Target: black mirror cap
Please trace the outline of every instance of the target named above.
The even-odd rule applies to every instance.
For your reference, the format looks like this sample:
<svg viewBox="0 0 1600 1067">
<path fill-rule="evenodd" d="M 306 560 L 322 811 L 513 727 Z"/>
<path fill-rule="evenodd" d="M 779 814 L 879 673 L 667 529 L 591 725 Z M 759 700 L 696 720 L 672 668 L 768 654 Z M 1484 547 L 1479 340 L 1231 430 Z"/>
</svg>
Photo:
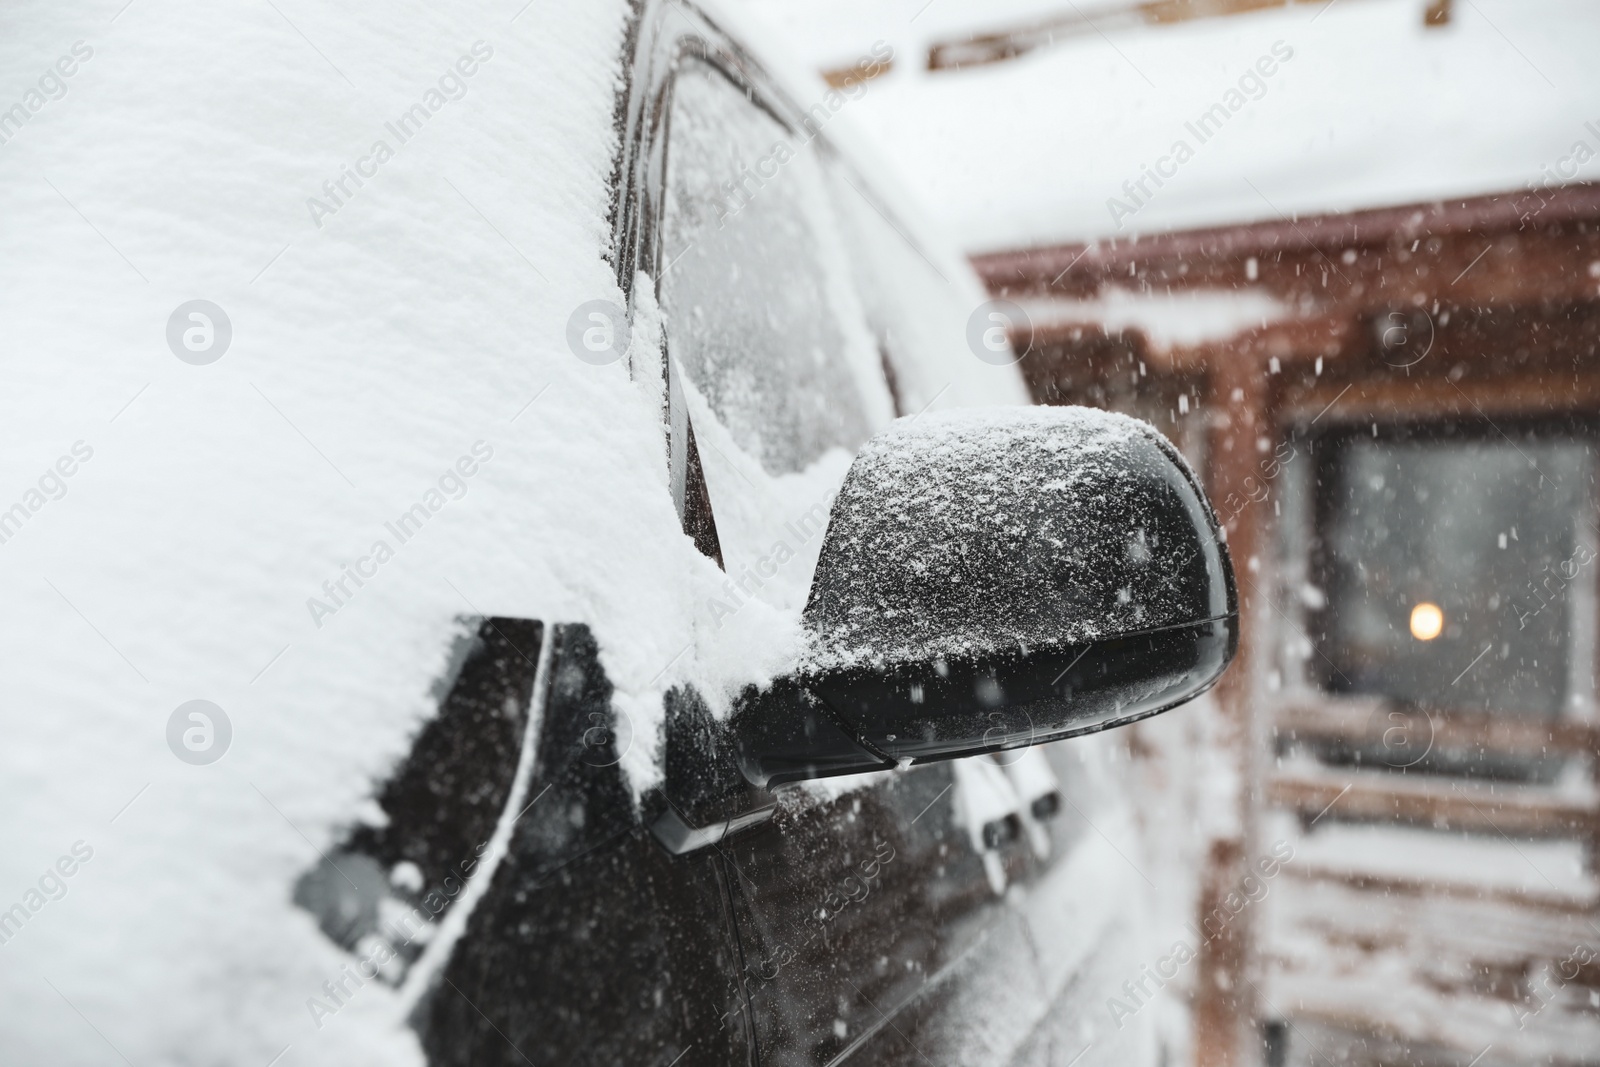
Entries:
<svg viewBox="0 0 1600 1067">
<path fill-rule="evenodd" d="M 1113 728 L 1178 706 L 1212 686 L 1233 659 L 1238 643 L 1237 592 L 1219 525 L 1192 472 L 1173 446 L 1149 424 L 1120 415 L 1083 408 L 1046 407 L 945 413 L 897 422 L 861 449 L 834 506 L 805 617 L 813 644 L 797 680 L 830 710 L 844 730 L 889 759 L 921 762 L 1012 748 Z"/>
</svg>

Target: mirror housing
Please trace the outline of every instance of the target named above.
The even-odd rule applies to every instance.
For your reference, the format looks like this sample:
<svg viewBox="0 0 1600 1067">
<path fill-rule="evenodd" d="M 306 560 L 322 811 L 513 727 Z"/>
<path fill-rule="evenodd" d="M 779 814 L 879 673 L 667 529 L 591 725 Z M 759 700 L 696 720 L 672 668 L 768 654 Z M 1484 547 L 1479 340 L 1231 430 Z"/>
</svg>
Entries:
<svg viewBox="0 0 1600 1067">
<path fill-rule="evenodd" d="M 1237 650 L 1238 622 L 1234 576 L 1217 521 L 1190 469 L 1170 443 L 1147 422 L 1083 407 L 959 409 L 898 420 L 862 446 L 835 501 L 804 616 L 808 644 L 795 674 L 742 699 L 733 717 L 741 767 L 750 781 L 764 785 L 1010 749 L 1112 728 L 1171 709 L 1214 685 Z"/>
</svg>

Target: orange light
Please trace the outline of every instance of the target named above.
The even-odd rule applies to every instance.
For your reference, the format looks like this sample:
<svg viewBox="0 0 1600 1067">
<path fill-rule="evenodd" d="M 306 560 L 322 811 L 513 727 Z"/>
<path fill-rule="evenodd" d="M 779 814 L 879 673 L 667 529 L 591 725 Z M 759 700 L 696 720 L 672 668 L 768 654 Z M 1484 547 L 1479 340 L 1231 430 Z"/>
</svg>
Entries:
<svg viewBox="0 0 1600 1067">
<path fill-rule="evenodd" d="M 1430 602 L 1421 602 L 1414 606 L 1410 615 L 1410 630 L 1413 637 L 1421 641 L 1431 641 L 1442 633 L 1444 617 L 1440 606 Z"/>
</svg>

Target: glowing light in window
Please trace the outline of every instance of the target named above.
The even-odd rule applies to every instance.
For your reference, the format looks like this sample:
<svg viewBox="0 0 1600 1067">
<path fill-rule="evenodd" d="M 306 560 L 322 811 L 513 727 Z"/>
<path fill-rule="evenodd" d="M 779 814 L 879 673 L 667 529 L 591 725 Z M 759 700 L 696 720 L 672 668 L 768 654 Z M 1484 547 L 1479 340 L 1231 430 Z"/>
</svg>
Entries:
<svg viewBox="0 0 1600 1067">
<path fill-rule="evenodd" d="M 1414 606 L 1410 615 L 1410 630 L 1413 637 L 1421 641 L 1431 641 L 1441 634 L 1443 626 L 1443 613 L 1439 606 L 1430 602 L 1421 602 Z"/>
</svg>

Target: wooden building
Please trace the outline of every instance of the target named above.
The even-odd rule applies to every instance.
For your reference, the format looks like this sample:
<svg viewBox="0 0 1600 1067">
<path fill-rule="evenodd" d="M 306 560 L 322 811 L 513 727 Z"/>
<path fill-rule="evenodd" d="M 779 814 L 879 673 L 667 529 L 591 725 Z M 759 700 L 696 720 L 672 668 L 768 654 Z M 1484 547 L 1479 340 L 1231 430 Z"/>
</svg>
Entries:
<svg viewBox="0 0 1600 1067">
<path fill-rule="evenodd" d="M 855 107 L 973 256 L 1007 322 L 1037 400 L 1126 410 L 1163 427 L 1201 473 L 1227 529 L 1245 614 L 1242 653 L 1212 698 L 1130 730 L 1130 794 L 1140 798 L 1140 838 L 1123 843 L 1159 884 L 1140 919 L 1163 936 L 1203 932 L 1202 960 L 1164 986 L 1182 1022 L 1159 1040 L 1172 1065 L 1600 1064 L 1600 805 L 1596 657 L 1600 642 L 1600 440 L 1600 184 L 1600 121 L 1587 45 L 1597 23 L 1576 5 L 1399 0 L 1165 0 L 924 6 L 911 30 L 860 0 L 859 25 L 815 46 L 814 63 L 829 70 L 884 33 L 897 56 Z"/>
<path fill-rule="evenodd" d="M 1207 758 L 1229 761 L 1239 811 L 1233 829 L 1207 842 L 1197 913 L 1213 915 L 1281 840 L 1297 854 L 1258 906 L 1244 907 L 1205 941 L 1192 1004 L 1197 1065 L 1600 1063 L 1600 913 L 1596 891 L 1597 619 L 1596 433 L 1600 415 L 1600 186 L 1578 184 L 1441 202 L 983 255 L 974 261 L 995 296 L 1023 308 L 1026 324 L 1013 334 L 1037 399 L 1127 410 L 1165 428 L 1201 472 L 1225 526 L 1239 578 L 1245 642 L 1217 694 L 1226 736 Z"/>
</svg>

